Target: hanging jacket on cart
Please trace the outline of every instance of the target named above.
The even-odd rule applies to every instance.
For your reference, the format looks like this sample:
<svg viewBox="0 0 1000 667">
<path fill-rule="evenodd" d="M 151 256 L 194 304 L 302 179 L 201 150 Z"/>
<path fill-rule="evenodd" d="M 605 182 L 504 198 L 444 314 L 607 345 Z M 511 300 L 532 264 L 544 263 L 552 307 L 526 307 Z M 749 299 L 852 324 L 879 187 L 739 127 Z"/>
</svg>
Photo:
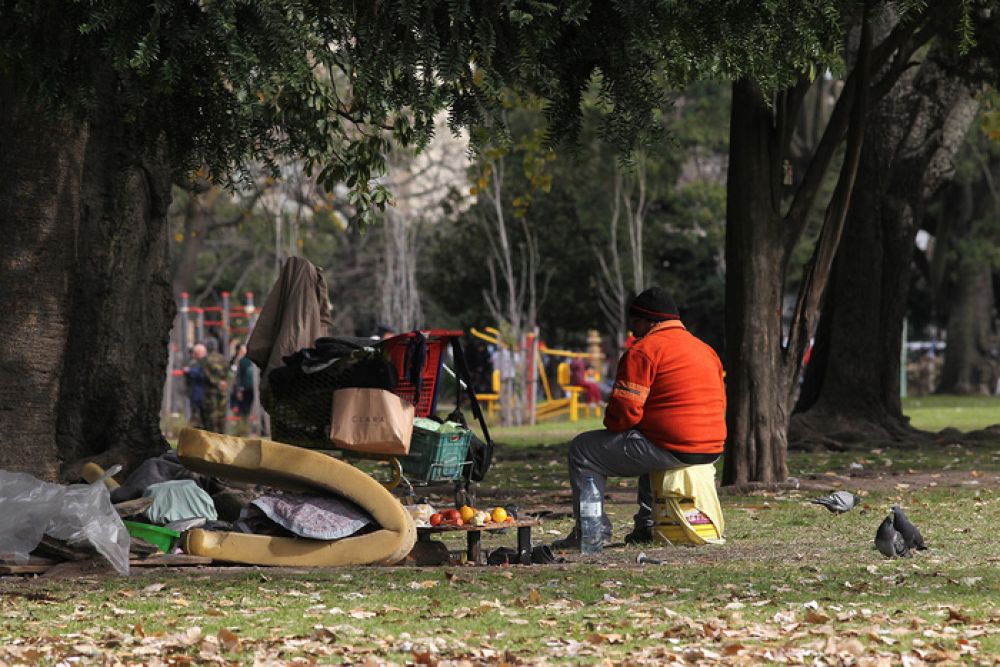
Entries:
<svg viewBox="0 0 1000 667">
<path fill-rule="evenodd" d="M 282 365 L 283 358 L 313 345 L 315 341 L 329 334 L 332 326 L 331 310 L 325 278 L 320 270 L 303 258 L 291 257 L 286 260 L 278 280 L 272 288 L 261 310 L 255 326 L 247 344 L 247 355 L 261 370 L 261 383 L 266 386 L 269 380 L 268 375 L 271 370 Z"/>
</svg>

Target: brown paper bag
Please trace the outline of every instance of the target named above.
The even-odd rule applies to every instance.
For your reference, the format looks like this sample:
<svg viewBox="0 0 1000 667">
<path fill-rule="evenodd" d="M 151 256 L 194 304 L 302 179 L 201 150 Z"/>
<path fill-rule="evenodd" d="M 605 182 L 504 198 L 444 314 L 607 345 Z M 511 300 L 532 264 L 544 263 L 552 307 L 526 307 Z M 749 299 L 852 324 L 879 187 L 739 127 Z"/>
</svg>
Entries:
<svg viewBox="0 0 1000 667">
<path fill-rule="evenodd" d="M 405 455 L 409 453 L 415 410 L 414 405 L 387 390 L 368 388 L 347 388 L 334 391 L 331 421 L 330 441 L 340 449 L 376 454 Z"/>
</svg>

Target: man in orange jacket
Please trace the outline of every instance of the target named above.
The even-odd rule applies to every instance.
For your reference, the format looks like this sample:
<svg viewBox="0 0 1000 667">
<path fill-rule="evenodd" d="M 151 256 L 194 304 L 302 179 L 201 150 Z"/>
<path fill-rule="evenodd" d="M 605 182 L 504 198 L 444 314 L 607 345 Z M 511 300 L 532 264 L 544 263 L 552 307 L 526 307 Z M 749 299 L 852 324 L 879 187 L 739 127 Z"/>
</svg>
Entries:
<svg viewBox="0 0 1000 667">
<path fill-rule="evenodd" d="M 552 543 L 554 548 L 578 548 L 580 543 L 579 522 L 579 491 L 590 476 L 603 496 L 607 476 L 639 477 L 638 499 L 639 509 L 634 518 L 634 530 L 625 538 L 626 544 L 652 541 L 652 496 L 649 473 L 716 461 L 722 453 L 726 435 L 726 404 L 722 364 L 712 348 L 688 332 L 682 323 L 672 297 L 660 287 L 650 287 L 634 298 L 629 307 L 629 326 L 636 339 L 620 359 L 612 395 L 605 412 L 604 429 L 582 433 L 571 441 L 568 458 L 576 525 L 570 536 Z M 611 541 L 611 524 L 605 513 L 602 518 L 604 542 Z"/>
</svg>

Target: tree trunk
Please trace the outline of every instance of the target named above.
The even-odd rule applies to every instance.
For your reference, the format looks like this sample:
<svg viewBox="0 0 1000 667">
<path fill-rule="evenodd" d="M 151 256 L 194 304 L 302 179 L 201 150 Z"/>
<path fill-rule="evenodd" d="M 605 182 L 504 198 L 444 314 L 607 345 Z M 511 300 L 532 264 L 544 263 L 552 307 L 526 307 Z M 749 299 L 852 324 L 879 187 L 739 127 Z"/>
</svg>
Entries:
<svg viewBox="0 0 1000 667">
<path fill-rule="evenodd" d="M 169 174 L 162 164 L 140 160 L 121 151 L 125 134 L 116 123 L 54 117 L 34 109 L 9 104 L 0 107 L 0 154 L 0 213 L 6 238 L 0 253 L 0 307 L 5 314 L 0 323 L 0 380 L 0 468 L 25 472 L 47 479 L 74 479 L 83 460 L 95 460 L 106 466 L 119 461 L 129 466 L 166 448 L 157 423 L 167 356 L 167 338 L 174 310 L 167 275 L 166 211 L 169 200 Z"/>
<path fill-rule="evenodd" d="M 182 240 L 175 252 L 171 268 L 172 292 L 177 299 L 182 293 L 191 293 L 196 286 L 193 282 L 197 273 L 199 255 L 202 251 L 207 234 L 212 210 L 219 195 L 219 189 L 189 187 L 186 193 L 186 199 L 183 214 Z"/>
<path fill-rule="evenodd" d="M 850 218 L 843 237 L 825 302 L 815 348 L 808 367 L 798 410 L 809 404 L 809 413 L 794 416 L 790 439 L 797 446 L 836 442 L 839 435 L 851 430 L 869 430 L 876 424 L 882 432 L 901 432 L 906 429 L 899 396 L 900 345 L 908 284 L 908 270 L 914 230 L 909 229 L 910 212 L 888 210 L 893 206 L 883 196 L 885 185 L 880 183 L 887 172 L 878 148 L 866 144 L 858 185 L 853 198 Z M 876 139 L 874 130 L 868 139 Z"/>
<path fill-rule="evenodd" d="M 995 184 L 1000 168 L 1000 158 L 986 144 L 992 141 L 980 133 L 968 141 L 969 154 L 966 159 L 977 166 L 964 182 L 951 184 L 944 199 L 947 216 L 938 221 L 934 259 L 935 295 L 939 308 L 947 313 L 947 343 L 940 382 L 935 389 L 938 393 L 968 394 L 992 393 L 997 381 L 998 363 L 995 352 L 993 263 L 999 227 L 1000 197 Z"/>
<path fill-rule="evenodd" d="M 417 279 L 418 247 L 421 224 L 412 214 L 388 210 L 382 223 L 382 240 L 383 244 L 381 262 L 377 276 L 381 322 L 398 332 L 409 331 L 425 325 Z"/>
<path fill-rule="evenodd" d="M 745 82 L 734 83 L 727 196 L 726 258 L 727 264 L 726 296 L 727 420 L 729 430 L 725 452 L 723 484 L 740 484 L 752 481 L 772 484 L 786 479 L 787 374 L 780 356 L 782 345 L 781 319 L 785 263 L 780 211 L 780 194 L 773 191 L 775 184 L 782 182 L 761 165 L 781 164 L 772 137 L 770 114 L 757 87 Z"/>
<path fill-rule="evenodd" d="M 979 261 L 959 261 L 957 285 L 950 306 L 947 327 L 947 342 L 941 381 L 937 391 L 941 393 L 958 394 L 991 394 L 996 382 L 996 371 L 990 351 L 993 303 L 992 269 L 988 260 L 979 257 Z"/>
<path fill-rule="evenodd" d="M 801 363 L 815 324 L 842 232 L 861 154 L 871 81 L 872 25 L 866 12 L 862 20 L 855 64 L 800 182 L 792 189 L 787 211 L 782 212 L 785 182 L 784 175 L 794 124 L 810 82 L 803 78 L 766 102 L 758 85 L 742 80 L 733 85 L 727 206 L 726 258 L 727 414 L 727 436 L 723 485 L 743 485 L 750 482 L 772 485 L 785 480 L 788 419 Z M 781 317 L 789 264 L 837 147 L 843 143 L 845 148 L 836 184 L 825 210 L 822 226 L 803 276 L 786 336 Z"/>
<path fill-rule="evenodd" d="M 901 80 L 872 116 L 865 141 L 857 187 L 853 195 L 849 215 L 824 306 L 823 321 L 817 332 L 816 348 L 806 372 L 805 382 L 790 430 L 790 443 L 803 448 L 820 444 L 839 449 L 854 441 L 893 441 L 918 437 L 902 413 L 899 385 L 902 329 L 910 281 L 910 265 L 915 236 L 923 219 L 926 200 L 950 174 L 952 161 L 976 115 L 975 87 L 947 75 L 954 67 L 943 50 L 933 48 L 915 76 Z"/>
</svg>

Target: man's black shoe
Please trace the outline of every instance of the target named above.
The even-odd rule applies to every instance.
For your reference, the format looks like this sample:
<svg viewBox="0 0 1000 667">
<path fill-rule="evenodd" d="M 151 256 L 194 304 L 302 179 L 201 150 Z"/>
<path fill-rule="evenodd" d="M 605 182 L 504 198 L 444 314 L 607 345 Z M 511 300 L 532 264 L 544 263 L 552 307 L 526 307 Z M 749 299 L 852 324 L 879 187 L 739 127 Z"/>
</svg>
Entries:
<svg viewBox="0 0 1000 667">
<path fill-rule="evenodd" d="M 570 534 L 563 538 L 553 541 L 551 545 L 551 549 L 556 550 L 580 550 L 580 533 L 578 528 L 574 527 Z M 602 536 L 602 546 L 607 546 L 611 541 L 611 534 L 607 533 Z"/>
<path fill-rule="evenodd" d="M 625 536 L 625 545 L 634 545 L 649 544 L 654 541 L 653 533 L 651 528 L 646 526 L 636 526 L 632 531 Z"/>
</svg>

